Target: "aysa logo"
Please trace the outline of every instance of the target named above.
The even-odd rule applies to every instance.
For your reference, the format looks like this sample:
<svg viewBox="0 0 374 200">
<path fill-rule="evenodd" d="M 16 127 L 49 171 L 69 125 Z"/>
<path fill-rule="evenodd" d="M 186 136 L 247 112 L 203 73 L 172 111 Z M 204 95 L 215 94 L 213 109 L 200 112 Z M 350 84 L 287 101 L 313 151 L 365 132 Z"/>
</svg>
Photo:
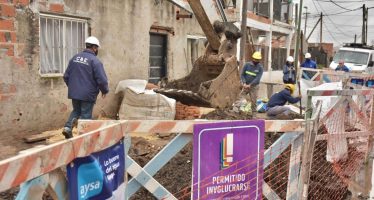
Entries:
<svg viewBox="0 0 374 200">
<path fill-rule="evenodd" d="M 100 194 L 103 188 L 103 182 L 104 176 L 100 166 L 98 162 L 94 160 L 94 162 L 86 164 L 81 165 L 78 169 L 78 178 L 79 200 L 89 199 L 89 198 L 97 195 Z"/>
<path fill-rule="evenodd" d="M 221 156 L 221 169 L 223 169 L 229 167 L 231 163 L 232 165 L 233 160 L 234 146 L 234 142 L 233 133 L 228 133 L 223 139 L 220 144 L 220 146 L 221 152 L 220 150 Z"/>
</svg>

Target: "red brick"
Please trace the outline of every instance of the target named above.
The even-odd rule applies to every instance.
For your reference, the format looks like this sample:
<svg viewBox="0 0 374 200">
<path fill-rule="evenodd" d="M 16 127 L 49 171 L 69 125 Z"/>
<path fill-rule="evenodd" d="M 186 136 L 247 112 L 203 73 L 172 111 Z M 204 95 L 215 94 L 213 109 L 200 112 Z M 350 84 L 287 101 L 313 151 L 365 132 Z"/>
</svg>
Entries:
<svg viewBox="0 0 374 200">
<path fill-rule="evenodd" d="M 30 1 L 28 0 L 13 0 L 14 4 L 17 5 L 25 6 L 29 5 Z"/>
<path fill-rule="evenodd" d="M 13 59 L 12 59 L 14 63 L 15 63 L 17 67 L 25 67 L 26 66 L 26 62 L 24 58 L 22 57 L 16 58 L 18 57 L 13 57 Z"/>
<path fill-rule="evenodd" d="M 0 94 L 0 101 L 4 101 L 9 100 L 11 96 L 10 95 L 6 95 Z"/>
<path fill-rule="evenodd" d="M 12 44 L 0 44 L 0 51 L 2 51 L 2 49 L 6 49 L 7 50 L 6 55 L 10 56 L 14 56 L 14 45 Z"/>
<path fill-rule="evenodd" d="M 13 31 L 14 29 L 14 21 L 9 19 L 0 19 L 0 30 L 8 30 Z"/>
<path fill-rule="evenodd" d="M 62 4 L 58 4 L 53 3 L 49 4 L 49 9 L 51 12 L 55 12 L 60 13 L 64 12 L 64 5 Z"/>
<path fill-rule="evenodd" d="M 1 16 L 12 17 L 14 17 L 16 12 L 15 11 L 15 7 L 13 5 L 1 4 L 0 5 L 0 10 Z"/>
<path fill-rule="evenodd" d="M 0 30 L 0 42 L 8 42 L 15 43 L 16 41 L 16 33 L 14 32 L 1 32 Z"/>
</svg>

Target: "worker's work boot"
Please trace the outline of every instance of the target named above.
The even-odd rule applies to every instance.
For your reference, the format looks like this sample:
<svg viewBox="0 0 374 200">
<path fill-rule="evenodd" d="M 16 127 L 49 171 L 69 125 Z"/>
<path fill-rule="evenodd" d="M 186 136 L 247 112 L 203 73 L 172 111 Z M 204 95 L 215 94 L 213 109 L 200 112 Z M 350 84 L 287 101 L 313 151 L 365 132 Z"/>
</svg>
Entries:
<svg viewBox="0 0 374 200">
<path fill-rule="evenodd" d="M 68 128 L 66 127 L 65 126 L 62 132 L 62 133 L 65 137 L 65 139 L 68 139 L 73 137 L 72 131 Z"/>
</svg>

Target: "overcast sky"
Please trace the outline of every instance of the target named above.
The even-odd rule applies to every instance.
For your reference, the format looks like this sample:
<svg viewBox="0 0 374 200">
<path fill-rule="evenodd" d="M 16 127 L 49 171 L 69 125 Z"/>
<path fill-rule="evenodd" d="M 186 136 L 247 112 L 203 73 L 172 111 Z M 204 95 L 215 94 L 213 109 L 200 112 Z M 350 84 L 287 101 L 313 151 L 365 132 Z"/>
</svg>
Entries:
<svg viewBox="0 0 374 200">
<path fill-rule="evenodd" d="M 306 35 L 308 35 L 319 18 L 318 14 L 322 13 L 331 16 L 324 16 L 323 19 L 323 35 L 322 33 L 323 42 L 333 42 L 335 47 L 345 43 L 354 42 L 354 35 L 357 34 L 357 41 L 361 43 L 362 23 L 362 8 L 358 8 L 364 4 L 368 7 L 374 7 L 374 0 L 368 0 L 364 1 L 360 0 L 303 0 L 303 6 L 307 6 L 309 15 L 308 17 Z M 368 44 L 374 44 L 374 9 L 369 9 L 368 28 Z M 319 37 L 320 28 L 319 24 L 308 41 L 311 42 L 319 42 Z M 305 18 L 305 14 L 300 27 L 304 30 Z M 293 3 L 299 3 L 299 0 L 294 0 Z M 303 14 L 306 11 L 304 7 Z M 349 11 L 357 9 L 356 11 Z"/>
</svg>

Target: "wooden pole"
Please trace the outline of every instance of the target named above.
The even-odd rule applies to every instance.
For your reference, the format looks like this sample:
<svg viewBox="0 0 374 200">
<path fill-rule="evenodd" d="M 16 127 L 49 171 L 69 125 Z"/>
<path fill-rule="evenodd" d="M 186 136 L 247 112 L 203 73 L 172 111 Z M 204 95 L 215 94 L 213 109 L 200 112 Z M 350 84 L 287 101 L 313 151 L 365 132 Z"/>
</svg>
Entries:
<svg viewBox="0 0 374 200">
<path fill-rule="evenodd" d="M 316 136 L 318 131 L 319 121 L 319 117 L 321 109 L 321 104 L 320 100 L 317 104 L 317 106 L 316 113 L 314 113 L 313 120 L 311 120 L 312 101 L 312 96 L 308 96 L 307 109 L 306 118 L 305 123 L 306 121 L 306 129 L 304 135 L 304 143 L 302 153 L 302 166 L 300 176 L 300 186 L 302 186 L 302 192 L 301 199 L 303 200 L 307 200 L 309 192 L 308 193 L 309 186 L 309 182 L 310 174 L 313 158 L 314 145 L 316 140 Z"/>
<path fill-rule="evenodd" d="M 320 18 L 320 50 L 322 50 L 322 37 L 323 35 L 322 36 L 323 31 L 322 27 L 323 29 L 323 15 L 321 11 Z"/>
<path fill-rule="evenodd" d="M 241 30 L 242 36 L 240 39 L 240 59 L 239 57 L 240 63 L 240 68 L 244 65 L 245 61 L 245 50 L 247 34 L 247 14 L 248 0 L 243 0 L 242 5 L 242 15 Z"/>
</svg>

